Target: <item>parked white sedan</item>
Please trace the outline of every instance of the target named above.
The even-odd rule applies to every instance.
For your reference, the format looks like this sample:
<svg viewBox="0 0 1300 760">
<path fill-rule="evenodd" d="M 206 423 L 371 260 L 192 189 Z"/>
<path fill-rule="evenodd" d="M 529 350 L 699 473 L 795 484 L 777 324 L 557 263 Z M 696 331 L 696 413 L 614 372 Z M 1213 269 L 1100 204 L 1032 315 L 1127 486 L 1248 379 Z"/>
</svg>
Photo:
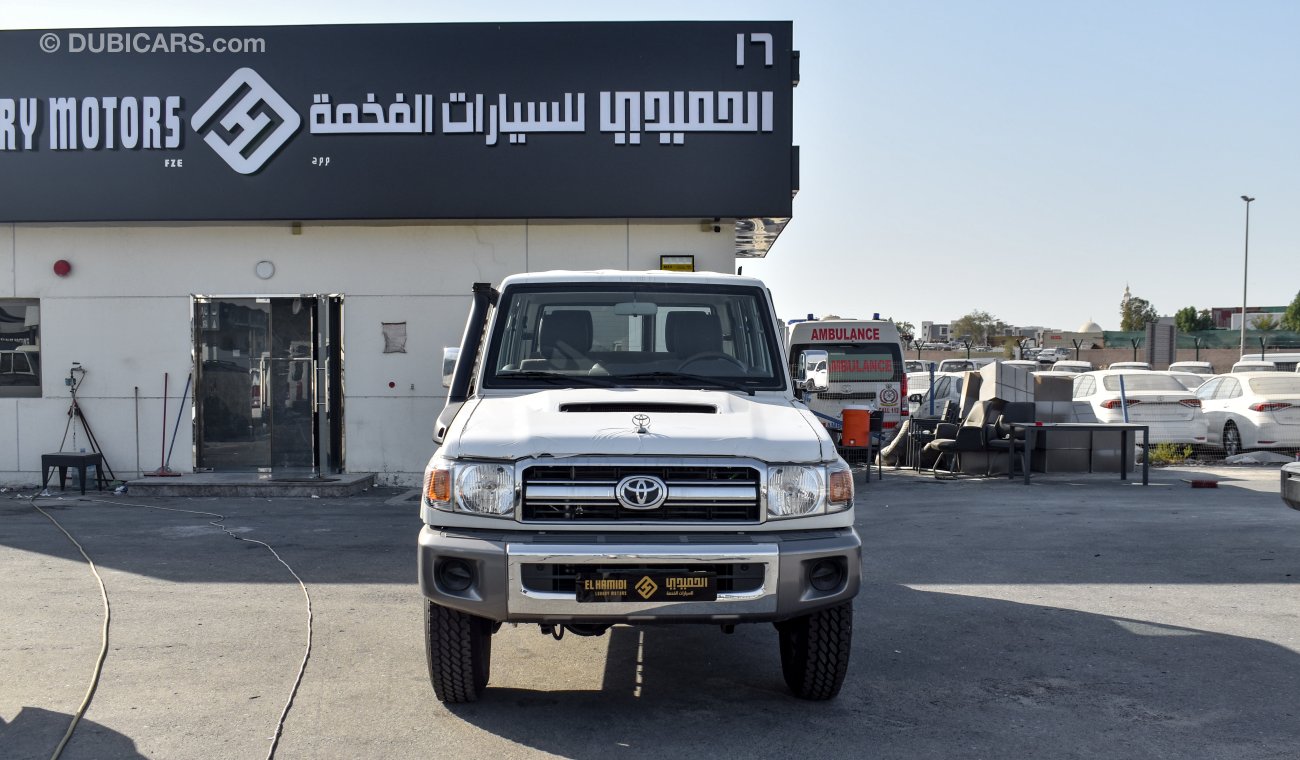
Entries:
<svg viewBox="0 0 1300 760">
<path fill-rule="evenodd" d="M 909 382 L 909 414 L 914 417 L 932 418 L 941 414 L 945 401 L 953 401 L 959 403 L 965 376 L 965 372 L 936 373 L 934 384 L 924 388 L 918 392 Z M 933 413 L 931 413 L 931 398 L 933 398 Z"/>
<path fill-rule="evenodd" d="M 1300 374 L 1265 371 L 1236 373 L 1212 377 L 1196 391 L 1207 423 L 1208 443 L 1221 448 L 1230 456 L 1246 450 L 1259 448 L 1286 449 L 1300 448 Z"/>
<path fill-rule="evenodd" d="M 1265 371 L 1278 371 L 1278 367 L 1274 362 L 1259 360 L 1243 360 L 1234 363 L 1231 368 L 1231 373 L 1239 373 Z"/>
<path fill-rule="evenodd" d="M 1188 372 L 1203 375 L 1208 377 L 1217 374 L 1214 370 L 1212 362 L 1195 360 L 1189 360 L 1185 361 L 1177 361 L 1170 364 L 1168 370 L 1172 372 Z"/>
<path fill-rule="evenodd" d="M 1049 372 L 1078 374 L 1094 370 L 1091 362 L 1078 360 L 1060 360 L 1051 365 Z"/>
<path fill-rule="evenodd" d="M 1088 401 L 1097 421 L 1105 423 L 1123 423 L 1127 404 L 1128 422 L 1149 425 L 1151 443 L 1205 444 L 1207 439 L 1206 421 L 1201 412 L 1201 401 L 1174 378 L 1168 374 L 1146 370 L 1100 370 L 1079 374 L 1074 378 L 1073 397 L 1076 401 Z M 1121 376 L 1124 391 L 1121 395 Z"/>
</svg>

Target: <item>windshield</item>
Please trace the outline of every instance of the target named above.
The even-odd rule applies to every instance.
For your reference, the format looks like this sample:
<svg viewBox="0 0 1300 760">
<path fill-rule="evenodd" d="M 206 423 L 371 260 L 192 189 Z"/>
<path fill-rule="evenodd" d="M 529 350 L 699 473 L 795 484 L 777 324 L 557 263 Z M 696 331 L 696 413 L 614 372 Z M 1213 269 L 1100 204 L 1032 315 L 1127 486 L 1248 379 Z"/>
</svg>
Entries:
<svg viewBox="0 0 1300 760">
<path fill-rule="evenodd" d="M 805 350 L 825 350 L 828 354 L 828 382 L 834 384 L 862 382 L 898 382 L 904 374 L 900 347 L 893 343 L 884 342 L 880 343 L 838 343 L 796 344 L 791 347 L 791 356 L 795 357 Z"/>
<path fill-rule="evenodd" d="M 705 387 L 746 390 L 781 390 L 787 387 L 769 307 L 762 289 L 743 286 L 627 283 L 542 283 L 514 286 L 502 293 L 487 354 L 485 388 L 578 386 L 647 387 Z"/>
<path fill-rule="evenodd" d="M 1210 376 L 1188 372 L 1176 372 L 1171 374 L 1179 383 L 1190 390 L 1194 390 L 1207 381 Z"/>
<path fill-rule="evenodd" d="M 1124 386 L 1126 391 L 1166 391 L 1164 390 L 1186 392 L 1186 388 L 1170 375 L 1126 374 L 1124 378 Z M 1120 375 L 1109 375 L 1102 378 L 1103 386 L 1108 391 L 1120 391 Z"/>
</svg>

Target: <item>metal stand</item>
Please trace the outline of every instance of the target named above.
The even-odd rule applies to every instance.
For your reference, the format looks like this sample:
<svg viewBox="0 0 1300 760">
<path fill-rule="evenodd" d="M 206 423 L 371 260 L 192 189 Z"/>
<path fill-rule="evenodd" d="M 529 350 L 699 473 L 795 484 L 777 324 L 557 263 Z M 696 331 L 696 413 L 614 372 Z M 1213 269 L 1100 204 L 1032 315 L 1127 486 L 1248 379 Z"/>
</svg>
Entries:
<svg viewBox="0 0 1300 760">
<path fill-rule="evenodd" d="M 60 446 L 61 452 L 71 432 L 74 449 L 76 446 L 76 430 L 73 423 L 79 423 L 84 432 L 91 451 L 100 455 L 103 467 L 107 472 L 111 479 L 116 480 L 116 476 L 103 453 L 95 437 L 92 429 L 78 402 L 77 393 L 79 386 L 83 380 L 86 372 L 78 362 L 73 362 L 65 383 L 69 388 L 71 399 L 70 407 L 67 413 L 68 419 Z"/>
</svg>

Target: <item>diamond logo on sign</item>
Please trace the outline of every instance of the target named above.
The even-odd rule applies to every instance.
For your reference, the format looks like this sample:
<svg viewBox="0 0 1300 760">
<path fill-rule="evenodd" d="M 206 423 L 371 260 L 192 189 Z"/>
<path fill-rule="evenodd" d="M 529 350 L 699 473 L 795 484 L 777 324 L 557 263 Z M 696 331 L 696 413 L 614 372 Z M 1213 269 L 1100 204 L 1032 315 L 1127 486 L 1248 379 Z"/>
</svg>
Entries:
<svg viewBox="0 0 1300 760">
<path fill-rule="evenodd" d="M 263 78 L 250 68 L 240 68 L 201 106 L 191 119 L 191 126 L 218 155 L 238 173 L 248 175 L 256 172 L 288 141 L 301 125 L 301 117 Z"/>
<path fill-rule="evenodd" d="M 637 582 L 634 588 L 644 599 L 648 600 L 659 588 L 657 584 L 648 576 L 644 576 L 641 580 Z"/>
</svg>

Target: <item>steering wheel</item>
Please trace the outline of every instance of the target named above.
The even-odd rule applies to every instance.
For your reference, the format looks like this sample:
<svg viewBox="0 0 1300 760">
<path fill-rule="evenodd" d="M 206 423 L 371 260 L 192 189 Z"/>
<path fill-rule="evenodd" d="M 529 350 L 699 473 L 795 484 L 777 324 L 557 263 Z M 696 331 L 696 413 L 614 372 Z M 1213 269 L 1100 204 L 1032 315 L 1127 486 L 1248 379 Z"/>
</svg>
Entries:
<svg viewBox="0 0 1300 760">
<path fill-rule="evenodd" d="M 678 365 L 677 371 L 682 371 L 688 366 L 699 361 L 712 360 L 723 360 L 730 363 L 743 372 L 745 369 L 745 365 L 737 359 L 721 351 L 706 351 L 698 353 L 687 358 Z"/>
</svg>

